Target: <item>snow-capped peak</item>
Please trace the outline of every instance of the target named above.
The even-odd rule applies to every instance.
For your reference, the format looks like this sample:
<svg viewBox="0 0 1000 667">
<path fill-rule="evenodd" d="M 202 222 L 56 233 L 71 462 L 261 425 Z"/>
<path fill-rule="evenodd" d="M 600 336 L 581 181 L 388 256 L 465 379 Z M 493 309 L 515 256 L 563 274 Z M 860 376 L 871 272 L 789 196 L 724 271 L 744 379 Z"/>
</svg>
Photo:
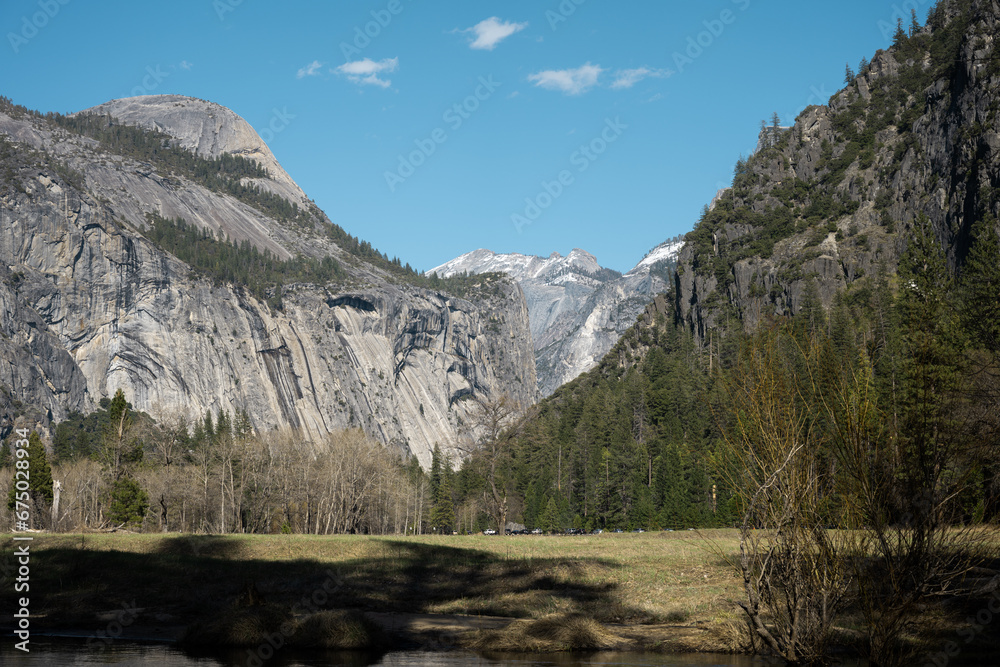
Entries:
<svg viewBox="0 0 1000 667">
<path fill-rule="evenodd" d="M 567 271 L 591 274 L 598 272 L 602 268 L 592 254 L 580 249 L 573 249 L 565 258 L 556 251 L 546 258 L 516 253 L 499 254 L 483 248 L 460 256 L 426 272 L 427 276 L 434 273 L 443 278 L 466 272 L 472 273 L 503 272 L 518 281 L 556 276 Z"/>
<path fill-rule="evenodd" d="M 631 275 L 641 270 L 647 270 L 655 263 L 665 260 L 675 259 L 683 246 L 685 241 L 682 240 L 678 241 L 669 241 L 661 244 L 652 249 L 636 266 L 625 275 Z"/>
</svg>

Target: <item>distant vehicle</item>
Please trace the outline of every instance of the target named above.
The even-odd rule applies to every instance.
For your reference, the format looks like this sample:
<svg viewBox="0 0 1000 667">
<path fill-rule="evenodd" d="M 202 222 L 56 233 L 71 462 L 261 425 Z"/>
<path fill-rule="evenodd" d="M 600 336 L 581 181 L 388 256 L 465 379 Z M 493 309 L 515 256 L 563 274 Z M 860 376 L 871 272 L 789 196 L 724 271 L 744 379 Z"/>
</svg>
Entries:
<svg viewBox="0 0 1000 667">
<path fill-rule="evenodd" d="M 535 528 L 531 530 L 531 534 L 535 535 L 539 535 L 543 534 L 544 531 L 540 528 L 535 527 L 537 528 Z"/>
<path fill-rule="evenodd" d="M 598 528 L 591 530 L 591 534 L 596 535 L 602 534 L 603 533 L 603 529 Z"/>
<path fill-rule="evenodd" d="M 625 532 L 623 530 L 619 528 L 615 528 L 612 532 L 617 533 L 621 533 Z"/>
<path fill-rule="evenodd" d="M 634 533 L 643 533 L 645 532 L 644 529 L 640 528 L 637 528 L 632 531 Z"/>
<path fill-rule="evenodd" d="M 583 530 L 579 528 L 569 528 L 564 532 L 568 535 L 578 535 L 585 534 Z"/>
<path fill-rule="evenodd" d="M 488 528 L 483 531 L 484 536 L 485 535 L 496 535 L 497 533 L 496 529 Z"/>
</svg>

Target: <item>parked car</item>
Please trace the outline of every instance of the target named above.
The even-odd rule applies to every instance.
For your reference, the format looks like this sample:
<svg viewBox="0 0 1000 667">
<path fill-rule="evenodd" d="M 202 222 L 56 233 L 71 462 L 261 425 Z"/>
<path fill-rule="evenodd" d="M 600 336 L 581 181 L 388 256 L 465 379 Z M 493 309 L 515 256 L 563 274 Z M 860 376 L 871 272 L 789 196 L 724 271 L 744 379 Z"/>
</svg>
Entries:
<svg viewBox="0 0 1000 667">
<path fill-rule="evenodd" d="M 535 535 L 539 535 L 543 534 L 544 531 L 540 528 L 535 527 L 537 528 L 535 528 L 531 530 L 531 534 Z"/>
<path fill-rule="evenodd" d="M 497 533 L 496 529 L 488 528 L 483 531 L 484 536 L 485 535 L 496 535 Z"/>
<path fill-rule="evenodd" d="M 596 528 L 591 531 L 592 536 L 593 535 L 598 535 L 603 533 L 603 529 L 597 528 Z"/>
</svg>

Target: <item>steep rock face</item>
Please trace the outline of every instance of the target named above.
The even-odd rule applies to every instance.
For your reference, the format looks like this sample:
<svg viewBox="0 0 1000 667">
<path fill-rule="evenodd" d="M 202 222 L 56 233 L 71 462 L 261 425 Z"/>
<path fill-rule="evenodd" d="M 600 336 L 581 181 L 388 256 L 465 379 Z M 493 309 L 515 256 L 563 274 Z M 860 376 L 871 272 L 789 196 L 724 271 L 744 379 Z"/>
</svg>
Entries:
<svg viewBox="0 0 1000 667">
<path fill-rule="evenodd" d="M 481 249 L 459 257 L 429 271 L 443 277 L 465 272 L 474 273 L 500 272 L 508 275 L 518 282 L 525 293 L 532 333 L 539 390 L 544 397 L 551 394 L 555 389 L 593 367 L 614 345 L 625 330 L 633 324 L 654 295 L 666 289 L 667 267 L 672 267 L 680 242 L 667 242 L 654 249 L 625 275 L 600 267 L 594 255 L 575 248 L 565 258 L 555 252 L 547 258 L 515 254 L 499 254 Z"/>
<path fill-rule="evenodd" d="M 806 108 L 791 127 L 738 167 L 734 183 L 693 231 L 679 257 L 675 292 L 678 317 L 702 339 L 709 329 L 734 317 L 750 328 L 763 317 L 798 312 L 811 287 L 827 307 L 840 291 L 860 280 L 892 274 L 917 221 L 925 216 L 947 255 L 952 269 L 959 269 L 968 249 L 972 225 L 980 219 L 1000 216 L 1000 58 L 995 47 L 1000 28 L 1000 3 L 988 0 L 953 0 L 940 3 L 932 12 L 928 26 L 886 51 L 879 51 L 851 84 L 831 98 L 829 105 Z"/>
<path fill-rule="evenodd" d="M 243 201 L 208 190 L 175 174 L 158 173 L 154 166 L 107 154 L 90 140 L 25 114 L 0 114 L 0 132 L 16 150 L 0 188 L 0 308 L 5 314 L 0 345 L 1 427 L 18 414 L 39 420 L 63 418 L 69 410 L 89 410 L 120 387 L 136 408 L 157 415 L 183 414 L 192 419 L 207 411 L 246 409 L 258 431 L 294 426 L 315 437 L 348 426 L 359 427 L 388 444 L 413 454 L 426 466 L 435 443 L 453 449 L 470 419 L 471 397 L 506 393 L 526 405 L 537 397 L 526 305 L 519 287 L 505 278 L 485 277 L 461 298 L 389 279 L 382 270 L 348 255 L 328 239 L 287 227 Z M 247 240 L 281 258 L 304 252 L 341 257 L 350 277 L 337 285 L 286 284 L 279 312 L 238 286 L 211 282 L 143 236 L 150 211 L 225 233 L 230 239 Z M 222 130 L 214 139 L 212 130 L 201 131 L 199 142 L 239 152 L 238 134 Z M 55 160 L 76 173 L 82 181 L 61 176 Z"/>
<path fill-rule="evenodd" d="M 92 114 L 107 114 L 126 124 L 161 131 L 177 139 L 180 146 L 204 157 L 214 158 L 226 153 L 254 159 L 268 171 L 269 179 L 248 179 L 291 201 L 301 205 L 309 199 L 283 168 L 257 132 L 242 118 L 226 107 L 210 102 L 178 95 L 152 95 L 113 100 L 80 112 Z"/>
</svg>

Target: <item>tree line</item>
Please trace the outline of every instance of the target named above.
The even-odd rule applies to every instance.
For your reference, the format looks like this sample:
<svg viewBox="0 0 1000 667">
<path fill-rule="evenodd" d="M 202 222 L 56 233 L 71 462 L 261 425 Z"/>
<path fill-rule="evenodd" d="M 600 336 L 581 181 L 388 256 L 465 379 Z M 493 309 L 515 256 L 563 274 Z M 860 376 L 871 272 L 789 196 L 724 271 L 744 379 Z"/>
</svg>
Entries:
<svg viewBox="0 0 1000 667">
<path fill-rule="evenodd" d="M 922 613 L 936 600 L 976 594 L 977 572 L 995 572 L 995 530 L 1000 518 L 1000 323 L 1000 236 L 996 219 L 988 215 L 972 224 L 969 249 L 956 269 L 949 269 L 944 248 L 926 216 L 917 217 L 899 266 L 854 281 L 825 307 L 816 283 L 809 280 L 796 315 L 766 317 L 750 331 L 735 317 L 697 342 L 675 313 L 647 314 L 593 371 L 566 385 L 511 424 L 500 439 L 499 465 L 481 448 L 466 459 L 447 485 L 456 506 L 478 498 L 505 507 L 512 519 L 545 528 L 664 528 L 728 526 L 738 529 L 741 547 L 735 564 L 743 583 L 749 648 L 778 655 L 794 665 L 824 662 L 845 618 L 855 618 L 864 638 L 861 651 L 876 664 L 899 665 L 914 657 L 904 638 L 923 622 Z"/>
<path fill-rule="evenodd" d="M 155 419 L 133 409 L 119 389 L 113 398 L 102 400 L 102 408 L 88 415 L 74 414 L 56 426 L 50 455 L 36 432 L 30 437 L 32 527 L 63 531 L 123 529 L 141 531 L 232 533 L 422 533 L 428 531 L 430 506 L 426 476 L 417 465 L 357 430 L 334 433 L 316 440 L 293 431 L 255 433 L 245 412 L 208 414 L 192 422 L 178 415 Z M 13 505 L 13 462 L 10 447 L 0 447 L 1 489 Z"/>
<path fill-rule="evenodd" d="M 146 236 L 158 246 L 219 283 L 229 283 L 245 288 L 259 300 L 266 301 L 277 310 L 281 310 L 283 286 L 288 283 L 299 282 L 323 285 L 345 279 L 347 274 L 336 260 L 329 256 L 319 259 L 300 255 L 288 260 L 279 260 L 267 250 L 261 251 L 246 240 L 237 244 L 225 239 L 219 239 L 209 230 L 190 225 L 182 219 L 167 219 L 155 214 L 149 214 Z"/>
</svg>

